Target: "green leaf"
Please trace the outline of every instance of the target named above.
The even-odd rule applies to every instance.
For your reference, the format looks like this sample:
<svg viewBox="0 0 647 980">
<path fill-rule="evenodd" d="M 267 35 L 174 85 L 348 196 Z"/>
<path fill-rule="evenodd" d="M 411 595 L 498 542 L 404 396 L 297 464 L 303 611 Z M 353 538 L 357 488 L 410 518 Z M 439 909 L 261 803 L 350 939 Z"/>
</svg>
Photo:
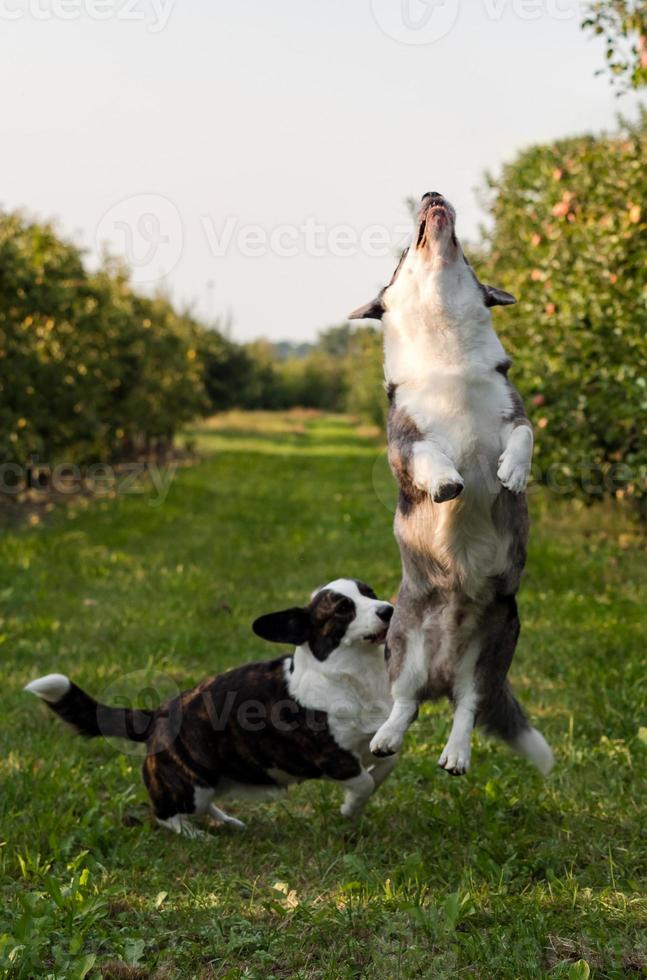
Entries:
<svg viewBox="0 0 647 980">
<path fill-rule="evenodd" d="M 160 891 L 156 896 L 154 904 L 155 908 L 158 909 L 160 908 L 165 900 L 168 896 L 168 892 L 164 891 Z"/>
<path fill-rule="evenodd" d="M 143 958 L 145 950 L 145 941 L 142 939 L 137 939 L 135 940 L 127 940 L 125 944 L 125 949 L 124 953 L 126 961 L 130 966 L 137 967 Z"/>
<path fill-rule="evenodd" d="M 90 953 L 83 958 L 77 969 L 75 975 L 79 980 L 83 980 L 88 974 L 93 967 L 97 959 L 96 954 Z"/>
<path fill-rule="evenodd" d="M 584 959 L 580 959 L 569 967 L 568 974 L 568 980 L 588 980 L 591 972 L 589 964 Z"/>
</svg>

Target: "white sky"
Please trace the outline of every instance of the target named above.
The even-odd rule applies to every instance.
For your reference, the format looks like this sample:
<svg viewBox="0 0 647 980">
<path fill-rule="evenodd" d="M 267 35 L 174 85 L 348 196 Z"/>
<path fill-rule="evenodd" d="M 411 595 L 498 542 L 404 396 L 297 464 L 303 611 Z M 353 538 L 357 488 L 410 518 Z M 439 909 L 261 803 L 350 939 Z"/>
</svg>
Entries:
<svg viewBox="0 0 647 980">
<path fill-rule="evenodd" d="M 0 206 L 55 220 L 60 231 L 95 254 L 100 242 L 135 262 L 135 278 L 146 290 L 163 284 L 177 302 L 190 302 L 202 316 L 231 312 L 234 338 L 312 339 L 318 328 L 339 322 L 389 277 L 402 226 L 408 222 L 404 197 L 438 189 L 456 204 L 462 236 L 475 238 L 480 216 L 475 193 L 485 169 L 496 169 L 525 145 L 575 133 L 612 127 L 616 113 L 634 114 L 636 96 L 617 100 L 606 78 L 593 75 L 603 62 L 602 46 L 579 31 L 582 4 L 575 0 L 343 0 L 341 0 L 0 0 L 1 165 Z M 367 241 L 366 229 L 383 228 Z"/>
</svg>

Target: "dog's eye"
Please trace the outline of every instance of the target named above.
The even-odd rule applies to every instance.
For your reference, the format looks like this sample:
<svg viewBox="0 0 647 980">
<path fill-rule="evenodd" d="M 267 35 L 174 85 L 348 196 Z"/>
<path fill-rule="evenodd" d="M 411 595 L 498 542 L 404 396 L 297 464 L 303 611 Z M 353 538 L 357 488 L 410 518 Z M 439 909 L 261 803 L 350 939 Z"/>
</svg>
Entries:
<svg viewBox="0 0 647 980">
<path fill-rule="evenodd" d="M 353 604 L 350 599 L 345 598 L 340 601 L 337 606 L 337 613 L 350 613 L 353 609 Z"/>
</svg>

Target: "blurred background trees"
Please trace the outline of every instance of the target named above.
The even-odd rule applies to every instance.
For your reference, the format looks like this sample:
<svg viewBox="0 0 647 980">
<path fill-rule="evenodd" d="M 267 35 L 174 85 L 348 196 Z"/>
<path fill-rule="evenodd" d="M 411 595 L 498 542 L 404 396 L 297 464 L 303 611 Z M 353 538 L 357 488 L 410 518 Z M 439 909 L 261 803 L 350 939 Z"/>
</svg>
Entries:
<svg viewBox="0 0 647 980">
<path fill-rule="evenodd" d="M 602 486 L 612 491 L 614 480 L 621 491 L 634 496 L 643 494 L 647 460 L 644 436 L 647 407 L 645 360 L 647 321 L 647 112 L 634 124 L 622 123 L 618 132 L 610 136 L 580 137 L 529 148 L 503 169 L 499 177 L 488 176 L 484 202 L 491 217 L 477 266 L 480 277 L 510 290 L 520 301 L 496 317 L 500 333 L 513 361 L 513 379 L 524 395 L 536 430 L 536 461 L 544 477 L 548 472 L 563 487 L 591 466 L 588 494 L 600 494 Z"/>
<path fill-rule="evenodd" d="M 376 326 L 341 324 L 322 331 L 314 344 L 273 343 L 263 340 L 239 345 L 216 326 L 210 329 L 162 296 L 146 297 L 132 289 L 125 268 L 108 259 L 96 273 L 86 271 L 79 249 L 60 238 L 52 227 L 13 213 L 0 214 L 0 462 L 26 463 L 34 453 L 44 462 L 106 460 L 168 450 L 176 432 L 194 417 L 233 408 L 285 409 L 294 406 L 350 413 L 383 428 L 386 414 L 380 329 Z M 647 111 L 634 122 L 621 122 L 615 134 L 577 137 L 526 149 L 496 175 L 488 175 L 481 197 L 489 218 L 480 243 L 468 250 L 479 277 L 515 293 L 519 304 L 495 315 L 497 328 L 514 361 L 512 377 L 524 396 L 535 427 L 538 477 L 589 499 L 606 493 L 643 497 L 647 461 L 642 429 L 647 415 L 644 338 L 647 326 Z"/>
<path fill-rule="evenodd" d="M 197 356 L 197 343 L 204 330 L 186 314 L 177 313 L 164 297 L 147 298 L 131 290 L 125 269 L 108 263 L 94 275 L 85 271 L 79 250 L 58 238 L 51 226 L 34 223 L 17 214 L 0 214 L 0 459 L 23 462 L 33 453 L 50 463 L 65 455 L 66 460 L 87 459 L 103 460 L 167 445 L 180 425 L 208 409 L 202 363 Z"/>
</svg>

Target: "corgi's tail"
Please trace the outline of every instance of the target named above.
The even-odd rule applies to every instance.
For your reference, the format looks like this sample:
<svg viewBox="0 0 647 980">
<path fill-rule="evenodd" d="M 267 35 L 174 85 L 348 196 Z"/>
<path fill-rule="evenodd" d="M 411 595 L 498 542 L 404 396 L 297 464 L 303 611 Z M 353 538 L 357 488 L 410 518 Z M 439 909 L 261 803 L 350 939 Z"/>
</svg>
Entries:
<svg viewBox="0 0 647 980">
<path fill-rule="evenodd" d="M 526 758 L 546 777 L 554 765 L 554 758 L 551 748 L 541 733 L 530 725 L 521 706 L 507 683 L 498 696 L 488 704 L 478 722 L 487 732 L 505 740 L 513 751 Z"/>
<path fill-rule="evenodd" d="M 67 676 L 54 673 L 39 678 L 26 685 L 23 689 L 43 699 L 48 707 L 80 734 L 87 737 L 108 736 L 117 736 L 136 742 L 145 742 L 150 733 L 154 718 L 154 712 L 147 710 L 111 707 L 101 704 L 74 684 Z"/>
</svg>

